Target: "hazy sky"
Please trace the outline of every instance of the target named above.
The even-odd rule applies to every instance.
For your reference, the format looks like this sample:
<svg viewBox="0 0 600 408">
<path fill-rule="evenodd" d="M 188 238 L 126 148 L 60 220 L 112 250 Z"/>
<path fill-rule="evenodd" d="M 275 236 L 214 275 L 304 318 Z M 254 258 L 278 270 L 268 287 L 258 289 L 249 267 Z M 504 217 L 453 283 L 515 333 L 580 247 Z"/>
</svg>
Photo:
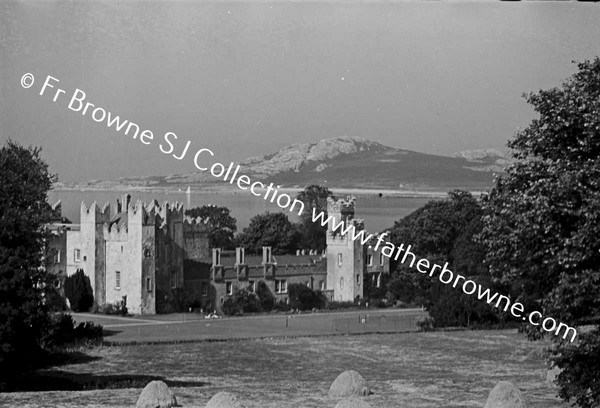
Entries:
<svg viewBox="0 0 600 408">
<path fill-rule="evenodd" d="M 478 3 L 474 2 L 416 2 L 353 4 L 326 2 L 175 2 L 171 1 L 0 2 L 0 141 L 11 138 L 25 144 L 41 145 L 46 159 L 61 180 L 113 179 L 121 176 L 169 174 L 195 171 L 190 161 L 178 161 L 159 152 L 158 143 L 146 146 L 66 108 L 68 101 L 51 102 L 53 94 L 38 95 L 47 74 L 58 78 L 69 99 L 76 87 L 86 92 L 88 101 L 154 132 L 159 137 L 169 130 L 177 133 L 179 139 L 212 149 L 220 162 L 269 153 L 291 143 L 308 142 L 341 135 L 360 136 L 392 146 L 429 153 L 448 155 L 461 150 L 493 147 L 503 148 L 516 129 L 529 123 L 534 114 L 521 97 L 522 92 L 555 86 L 576 70 L 571 60 L 590 59 L 600 54 L 600 4 L 567 2 Z M 20 83 L 23 73 L 35 75 L 35 85 L 25 90 Z"/>
</svg>

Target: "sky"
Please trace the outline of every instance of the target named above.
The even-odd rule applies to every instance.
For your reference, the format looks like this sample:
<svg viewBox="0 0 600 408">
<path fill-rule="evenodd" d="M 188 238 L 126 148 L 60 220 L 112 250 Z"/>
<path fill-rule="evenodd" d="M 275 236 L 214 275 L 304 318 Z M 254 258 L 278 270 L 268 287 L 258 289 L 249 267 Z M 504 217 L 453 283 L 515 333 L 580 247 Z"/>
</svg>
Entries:
<svg viewBox="0 0 600 408">
<path fill-rule="evenodd" d="M 573 60 L 591 59 L 600 53 L 600 5 L 592 3 L 556 2 L 287 2 L 98 1 L 94 2 L 43 1 L 7 1 L 0 4 L 0 143 L 9 138 L 26 145 L 42 146 L 43 156 L 61 181 L 109 180 L 127 176 L 164 175 L 196 171 L 190 160 L 178 160 L 160 152 L 158 142 L 167 131 L 176 133 L 181 144 L 190 139 L 195 147 L 209 147 L 222 162 L 271 153 L 287 145 L 346 135 L 371 139 L 390 146 L 433 154 L 450 155 L 462 150 L 488 148 L 505 149 L 507 140 L 535 116 L 521 94 L 557 86 L 576 70 Z M 147 146 L 92 119 L 67 107 L 76 88 L 86 92 L 86 101 L 154 132 L 156 140 Z M 46 76 L 56 77 L 55 88 L 39 95 Z M 21 77 L 28 72 L 36 78 L 30 89 L 21 86 Z M 56 87 L 66 92 L 53 102 Z"/>
</svg>

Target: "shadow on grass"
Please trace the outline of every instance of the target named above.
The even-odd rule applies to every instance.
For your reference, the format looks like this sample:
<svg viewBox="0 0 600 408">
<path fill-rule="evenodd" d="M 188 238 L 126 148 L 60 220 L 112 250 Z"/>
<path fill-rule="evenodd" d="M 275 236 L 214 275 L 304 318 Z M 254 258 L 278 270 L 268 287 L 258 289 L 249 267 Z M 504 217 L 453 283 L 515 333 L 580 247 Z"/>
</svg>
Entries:
<svg viewBox="0 0 600 408">
<path fill-rule="evenodd" d="M 113 336 L 119 333 L 121 333 L 121 331 L 115 330 L 111 330 L 103 329 L 103 337 L 108 337 Z"/>
<path fill-rule="evenodd" d="M 4 384 L 0 383 L 0 392 L 29 392 L 52 391 L 75 391 L 109 389 L 136 388 L 143 388 L 150 382 L 154 380 L 159 380 L 163 381 L 170 387 L 200 387 L 210 384 L 205 382 L 195 381 L 178 381 L 166 379 L 159 376 L 126 374 L 112 375 L 98 375 L 90 373 L 74 373 L 56 370 L 40 370 L 35 372 L 18 376 L 7 380 Z"/>
</svg>

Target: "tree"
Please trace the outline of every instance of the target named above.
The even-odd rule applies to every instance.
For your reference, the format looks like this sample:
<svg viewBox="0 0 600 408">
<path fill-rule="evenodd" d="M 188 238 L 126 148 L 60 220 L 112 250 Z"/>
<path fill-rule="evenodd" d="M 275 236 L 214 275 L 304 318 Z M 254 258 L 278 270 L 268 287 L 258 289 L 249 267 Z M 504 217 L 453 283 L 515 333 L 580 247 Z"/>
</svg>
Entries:
<svg viewBox="0 0 600 408">
<path fill-rule="evenodd" d="M 305 285 L 297 283 L 288 285 L 288 290 L 290 306 L 295 309 L 304 310 L 319 309 L 325 306 L 326 300 L 325 296 L 319 291 L 315 291 Z"/>
<path fill-rule="evenodd" d="M 86 312 L 92 307 L 94 300 L 93 293 L 89 277 L 85 275 L 83 269 L 78 269 L 74 275 L 66 277 L 64 285 L 65 294 L 69 301 L 72 310 L 76 312 Z"/>
<path fill-rule="evenodd" d="M 403 243 L 406 248 L 410 243 L 412 252 L 432 262 L 443 266 L 447 261 L 450 269 L 454 272 L 473 279 L 479 283 L 484 284 L 489 282 L 487 269 L 483 264 L 484 251 L 482 245 L 475 241 L 475 236 L 482 230 L 482 208 L 478 201 L 468 192 L 457 190 L 448 193 L 449 199 L 432 201 L 401 220 L 397 221 L 390 231 L 390 241 L 397 246 Z M 387 300 L 394 301 L 398 300 L 408 303 L 422 304 L 429 312 L 436 326 L 469 326 L 474 323 L 493 322 L 498 319 L 486 303 L 472 301 L 473 297 L 465 294 L 426 275 L 417 273 L 407 265 L 394 261 L 391 266 L 393 273 L 387 287 Z"/>
<path fill-rule="evenodd" d="M 597 355 L 600 342 L 600 299 L 597 295 L 600 291 L 600 141 L 600 58 L 596 57 L 593 61 L 585 61 L 577 64 L 579 70 L 559 87 L 525 95 L 527 102 L 531 104 L 539 116 L 508 143 L 515 161 L 506 171 L 506 175 L 496 179 L 494 187 L 484 201 L 485 218 L 481 239 L 486 248 L 486 260 L 495 279 L 510 286 L 512 294 L 533 310 L 541 310 L 545 314 L 572 326 L 595 325 L 592 331 L 579 335 L 579 340 L 574 343 L 567 343 L 557 336 L 552 336 L 556 342 L 553 360 L 563 371 L 558 378 L 561 397 L 568 401 L 573 400 L 582 408 L 600 405 L 600 361 Z"/>
<path fill-rule="evenodd" d="M 209 244 L 211 248 L 221 248 L 230 249 L 234 247 L 234 235 L 237 230 L 237 220 L 231 216 L 229 208 L 212 205 L 205 205 L 203 206 L 185 210 L 185 215 L 194 218 L 200 218 L 206 221 L 209 227 Z"/>
<path fill-rule="evenodd" d="M 31 147 L 26 148 L 10 140 L 0 150 L 0 366 L 24 368 L 40 349 L 40 343 L 44 329 L 48 325 L 49 317 L 44 300 L 44 287 L 51 285 L 52 277 L 45 272 L 43 258 L 45 243 L 49 236 L 45 226 L 52 216 L 52 209 L 46 201 L 47 194 L 55 178 L 49 174 L 47 165 L 40 156 L 40 149 Z"/>
<path fill-rule="evenodd" d="M 310 185 L 298 194 L 296 198 L 304 203 L 304 210 L 301 216 L 299 230 L 302 237 L 301 243 L 302 247 L 321 251 L 326 248 L 326 242 L 327 226 L 322 226 L 318 223 L 312 221 L 313 208 L 318 213 L 322 212 L 327 216 L 327 197 L 333 197 L 332 193 L 328 188 L 317 185 Z"/>
<path fill-rule="evenodd" d="M 299 241 L 299 234 L 295 225 L 290 222 L 286 214 L 278 212 L 277 213 L 266 212 L 266 213 L 257 215 L 252 218 L 249 225 L 238 238 L 240 245 L 257 254 L 263 246 L 271 246 L 275 253 L 288 253 L 297 248 Z"/>
</svg>

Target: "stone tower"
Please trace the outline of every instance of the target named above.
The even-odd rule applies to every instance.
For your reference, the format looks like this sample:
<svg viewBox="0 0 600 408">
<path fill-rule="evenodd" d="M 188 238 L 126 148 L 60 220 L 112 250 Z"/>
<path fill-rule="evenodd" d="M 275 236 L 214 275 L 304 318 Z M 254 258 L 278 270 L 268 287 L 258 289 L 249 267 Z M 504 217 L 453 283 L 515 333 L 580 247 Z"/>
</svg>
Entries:
<svg viewBox="0 0 600 408">
<path fill-rule="evenodd" d="M 357 232 L 364 229 L 364 224 L 362 220 L 354 219 L 355 197 L 348 197 L 344 199 L 338 199 L 328 198 L 327 210 L 329 219 L 327 235 L 327 290 L 334 290 L 333 301 L 353 301 L 358 297 L 363 298 L 363 277 L 365 272 L 364 249 L 359 238 L 356 242 L 351 239 L 352 233 L 341 235 L 351 225 Z M 342 228 L 338 228 L 335 232 L 331 231 L 341 220 L 344 224 Z"/>
</svg>

